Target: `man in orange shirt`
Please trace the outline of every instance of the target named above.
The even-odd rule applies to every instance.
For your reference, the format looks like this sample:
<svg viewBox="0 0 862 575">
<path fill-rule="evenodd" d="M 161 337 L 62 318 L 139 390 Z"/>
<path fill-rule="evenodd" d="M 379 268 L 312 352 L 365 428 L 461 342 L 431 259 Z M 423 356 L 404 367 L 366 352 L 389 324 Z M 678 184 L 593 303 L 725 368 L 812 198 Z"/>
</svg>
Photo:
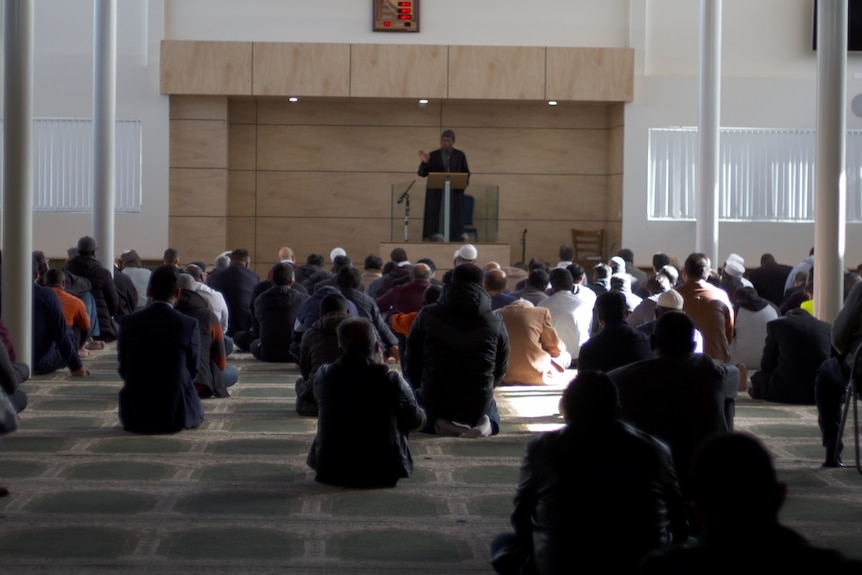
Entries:
<svg viewBox="0 0 862 575">
<path fill-rule="evenodd" d="M 78 347 L 80 355 L 88 355 L 84 346 L 88 338 L 91 324 L 84 302 L 80 299 L 65 290 L 65 279 L 63 271 L 59 269 L 49 269 L 45 274 L 45 286 L 50 288 L 58 294 L 67 325 L 74 335 L 73 339 Z"/>
</svg>

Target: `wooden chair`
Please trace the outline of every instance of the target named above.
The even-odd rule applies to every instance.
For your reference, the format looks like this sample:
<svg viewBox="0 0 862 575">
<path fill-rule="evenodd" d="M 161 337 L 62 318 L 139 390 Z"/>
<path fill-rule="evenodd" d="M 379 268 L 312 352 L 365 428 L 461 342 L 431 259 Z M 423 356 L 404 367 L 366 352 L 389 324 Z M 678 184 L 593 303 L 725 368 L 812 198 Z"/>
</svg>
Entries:
<svg viewBox="0 0 862 575">
<path fill-rule="evenodd" d="M 579 229 L 571 228 L 572 240 L 572 245 L 574 249 L 574 256 L 573 261 L 577 262 L 589 270 L 598 263 L 605 260 L 605 252 L 604 241 L 605 229 Z"/>
<path fill-rule="evenodd" d="M 860 345 L 853 354 L 853 358 L 849 380 L 849 387 L 842 415 L 836 448 L 836 459 L 839 455 L 839 447 L 844 434 L 846 424 L 851 403 L 853 411 L 853 434 L 855 453 L 855 464 L 858 472 L 862 475 L 862 458 L 860 458 L 859 423 L 858 404 L 859 398 L 862 393 L 862 353 L 862 345 Z"/>
</svg>

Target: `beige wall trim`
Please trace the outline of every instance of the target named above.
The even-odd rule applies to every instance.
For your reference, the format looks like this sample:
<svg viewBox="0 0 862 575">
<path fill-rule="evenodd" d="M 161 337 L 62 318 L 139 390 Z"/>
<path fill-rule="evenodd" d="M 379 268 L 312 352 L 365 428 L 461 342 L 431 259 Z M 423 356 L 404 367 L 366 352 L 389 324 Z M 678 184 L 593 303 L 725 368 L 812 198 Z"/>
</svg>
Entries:
<svg viewBox="0 0 862 575">
<path fill-rule="evenodd" d="M 595 102 L 629 102 L 633 100 L 634 72 L 634 51 L 628 48 L 459 46 L 421 45 L 182 41 L 164 40 L 161 46 L 161 94 L 173 95 L 272 96 L 376 98 L 419 98 L 471 100 L 544 100 Z"/>
</svg>

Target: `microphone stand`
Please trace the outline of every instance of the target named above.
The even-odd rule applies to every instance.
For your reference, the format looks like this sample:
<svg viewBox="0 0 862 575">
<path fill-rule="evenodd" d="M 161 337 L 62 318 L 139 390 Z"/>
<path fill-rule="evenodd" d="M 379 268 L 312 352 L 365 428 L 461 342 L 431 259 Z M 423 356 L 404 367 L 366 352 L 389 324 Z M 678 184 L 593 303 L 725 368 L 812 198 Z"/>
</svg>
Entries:
<svg viewBox="0 0 862 575">
<path fill-rule="evenodd" d="M 522 262 L 526 264 L 525 254 L 526 250 L 526 241 L 527 229 L 525 228 L 522 233 L 521 243 L 522 247 L 522 253 L 521 262 Z"/>
<path fill-rule="evenodd" d="M 398 204 L 405 203 L 404 224 L 404 241 L 407 242 L 409 241 L 408 231 L 409 225 L 410 201 L 409 191 L 415 183 L 416 180 L 414 179 L 401 195 L 397 201 Z"/>
</svg>

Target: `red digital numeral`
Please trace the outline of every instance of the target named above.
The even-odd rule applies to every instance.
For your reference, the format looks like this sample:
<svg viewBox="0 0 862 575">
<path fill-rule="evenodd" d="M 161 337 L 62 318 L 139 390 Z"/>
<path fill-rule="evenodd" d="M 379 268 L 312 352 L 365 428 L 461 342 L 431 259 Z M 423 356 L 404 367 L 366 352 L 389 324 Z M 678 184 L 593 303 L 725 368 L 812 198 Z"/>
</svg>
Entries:
<svg viewBox="0 0 862 575">
<path fill-rule="evenodd" d="M 412 19 L 410 15 L 399 15 L 399 19 L 402 20 L 410 20 Z"/>
<path fill-rule="evenodd" d="M 412 9 L 406 8 L 408 9 L 402 8 L 400 8 L 399 11 L 400 14 L 410 14 L 412 11 Z"/>
<path fill-rule="evenodd" d="M 384 27 L 391 27 L 391 22 L 389 21 L 385 21 L 383 24 Z"/>
<path fill-rule="evenodd" d="M 398 6 L 401 7 L 409 7 L 411 6 L 411 2 L 401 1 L 403 2 L 398 2 Z"/>
</svg>

